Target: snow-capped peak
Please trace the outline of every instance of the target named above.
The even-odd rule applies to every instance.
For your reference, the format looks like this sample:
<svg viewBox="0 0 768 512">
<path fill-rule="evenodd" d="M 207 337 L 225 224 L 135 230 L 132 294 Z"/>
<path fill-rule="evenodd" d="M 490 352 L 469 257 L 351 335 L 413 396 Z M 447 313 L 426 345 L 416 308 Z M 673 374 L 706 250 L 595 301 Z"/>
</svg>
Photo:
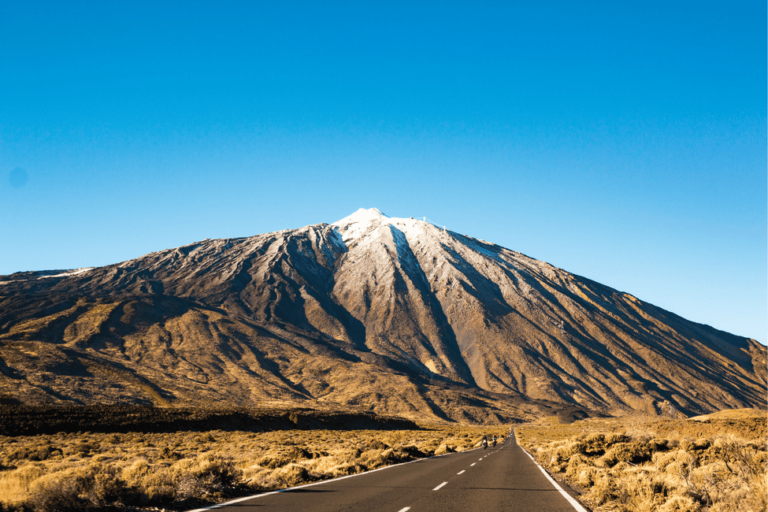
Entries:
<svg viewBox="0 0 768 512">
<path fill-rule="evenodd" d="M 419 224 L 423 231 L 424 224 L 430 224 L 423 221 L 412 218 L 403 218 L 389 217 L 376 208 L 365 209 L 361 208 L 352 214 L 332 224 L 337 227 L 345 243 L 356 240 L 382 226 L 387 225 L 392 225 L 407 233 Z"/>
<path fill-rule="evenodd" d="M 340 227 L 352 224 L 364 223 L 367 224 L 374 222 L 381 219 L 388 219 L 389 217 L 376 208 L 364 209 L 366 208 L 361 208 L 352 214 L 332 224 L 332 225 Z"/>
<path fill-rule="evenodd" d="M 390 218 L 385 215 L 379 210 L 375 208 L 366 209 L 361 208 L 352 214 L 332 224 L 338 228 L 344 242 L 346 243 L 357 239 L 374 228 L 389 222 Z"/>
</svg>

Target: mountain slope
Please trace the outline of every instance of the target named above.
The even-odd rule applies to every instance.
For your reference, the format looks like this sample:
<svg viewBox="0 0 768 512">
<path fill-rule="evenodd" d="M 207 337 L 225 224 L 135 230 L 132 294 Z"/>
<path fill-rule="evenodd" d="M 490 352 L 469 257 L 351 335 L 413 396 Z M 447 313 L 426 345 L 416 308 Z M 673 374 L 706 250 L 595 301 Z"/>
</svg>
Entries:
<svg viewBox="0 0 768 512">
<path fill-rule="evenodd" d="M 44 273 L 20 273 L 0 278 L 0 387 L 7 397 L 24 401 L 151 402 L 164 405 L 226 403 L 244 405 L 265 403 L 342 404 L 417 418 L 479 420 L 521 418 L 542 410 L 577 408 L 616 414 L 638 411 L 661 414 L 704 413 L 723 408 L 766 407 L 766 348 L 755 341 L 688 321 L 638 299 L 521 254 L 417 220 L 390 218 L 373 209 L 363 210 L 337 222 L 238 239 L 209 240 L 100 268 Z"/>
</svg>

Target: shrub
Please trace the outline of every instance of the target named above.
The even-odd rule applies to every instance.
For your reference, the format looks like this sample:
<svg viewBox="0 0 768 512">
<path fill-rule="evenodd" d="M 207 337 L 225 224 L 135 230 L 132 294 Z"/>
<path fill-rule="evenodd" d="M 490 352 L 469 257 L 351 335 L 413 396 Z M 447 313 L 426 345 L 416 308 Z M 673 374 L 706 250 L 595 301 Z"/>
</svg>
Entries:
<svg viewBox="0 0 768 512">
<path fill-rule="evenodd" d="M 209 479 L 201 478 L 190 474 L 182 475 L 177 484 L 175 490 L 175 499 L 183 501 L 193 498 L 200 498 L 205 496 L 211 492 L 212 484 Z"/>
<path fill-rule="evenodd" d="M 407 458 L 412 459 L 425 457 L 428 455 L 423 452 L 415 446 L 411 445 L 397 447 L 396 451 L 400 453 L 403 459 Z"/>
<path fill-rule="evenodd" d="M 566 471 L 566 475 L 570 477 L 574 477 L 578 473 L 582 471 L 586 467 L 591 467 L 591 459 L 581 454 L 576 454 L 571 457 L 568 462 Z"/>
<path fill-rule="evenodd" d="M 631 437 L 623 433 L 610 433 L 605 438 L 605 444 L 608 446 L 619 443 L 626 443 L 631 441 L 632 439 Z"/>
<path fill-rule="evenodd" d="M 32 491 L 29 502 L 33 510 L 37 512 L 81 510 L 93 507 L 101 509 L 111 504 L 131 501 L 132 492 L 114 467 L 107 466 L 102 468 L 90 468 L 58 477 L 54 476 L 37 482 Z"/>
<path fill-rule="evenodd" d="M 297 460 L 308 459 L 312 458 L 312 454 L 308 452 L 305 448 L 293 446 L 285 453 L 285 457 L 290 460 Z"/>
<path fill-rule="evenodd" d="M 67 478 L 61 481 L 48 480 L 38 484 L 33 488 L 30 496 L 29 503 L 35 512 L 75 512 L 81 510 L 86 507 L 86 501 L 80 498 L 83 483 L 81 479 L 77 478 Z"/>
<path fill-rule="evenodd" d="M 140 487 L 144 478 L 149 475 L 151 471 L 151 467 L 146 459 L 138 459 L 133 464 L 122 471 L 122 477 L 128 484 Z"/>
<path fill-rule="evenodd" d="M 623 442 L 613 445 L 597 462 L 598 466 L 610 468 L 620 462 L 636 464 L 651 460 L 651 453 L 647 446 L 639 443 L 631 443 Z"/>
<path fill-rule="evenodd" d="M 99 447 L 94 445 L 90 443 L 84 442 L 85 443 L 80 443 L 66 449 L 64 453 L 66 455 L 87 455 L 93 451 L 98 451 Z"/>
<path fill-rule="evenodd" d="M 295 464 L 291 464 L 275 472 L 274 477 L 280 483 L 282 487 L 288 487 L 302 484 L 311 481 L 310 475 L 306 468 Z"/>
<path fill-rule="evenodd" d="M 659 509 L 659 512 L 697 512 L 701 510 L 700 505 L 690 498 L 688 497 L 675 496 L 662 505 Z"/>
<path fill-rule="evenodd" d="M 711 445 L 710 441 L 708 439 L 704 438 L 700 438 L 693 442 L 692 449 L 695 450 L 704 450 L 710 447 Z"/>
<path fill-rule="evenodd" d="M 129 493 L 129 489 L 124 480 L 120 477 L 116 468 L 108 466 L 94 473 L 89 479 L 88 483 L 90 488 L 86 490 L 87 500 L 96 507 L 103 507 L 106 505 L 121 501 L 127 501 L 125 499 Z"/>
<path fill-rule="evenodd" d="M 257 459 L 256 463 L 260 466 L 270 469 L 276 469 L 286 465 L 291 462 L 291 458 L 287 456 L 283 455 L 279 455 L 275 456 L 265 456 Z"/>
<path fill-rule="evenodd" d="M 373 439 L 368 445 L 367 450 L 385 450 L 389 448 L 389 446 L 377 439 Z"/>
<path fill-rule="evenodd" d="M 242 471 L 236 468 L 232 460 L 219 457 L 211 457 L 201 459 L 201 465 L 182 474 L 178 479 L 173 493 L 176 499 L 185 500 L 192 498 L 205 498 L 222 491 L 239 483 L 242 477 Z"/>
</svg>

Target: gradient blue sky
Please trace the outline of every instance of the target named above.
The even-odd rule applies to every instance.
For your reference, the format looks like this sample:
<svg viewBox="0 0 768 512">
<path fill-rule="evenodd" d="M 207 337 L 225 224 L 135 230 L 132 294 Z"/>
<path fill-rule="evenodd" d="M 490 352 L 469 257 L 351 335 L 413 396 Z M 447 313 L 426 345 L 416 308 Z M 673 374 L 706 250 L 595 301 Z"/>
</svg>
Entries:
<svg viewBox="0 0 768 512">
<path fill-rule="evenodd" d="M 392 216 L 425 216 L 456 231 L 491 241 L 627 292 L 690 319 L 766 343 L 768 301 L 766 287 L 766 2 L 633 2 L 137 2 L 1 2 L 0 15 L 0 272 L 101 266 L 206 238 L 237 237 L 337 220 L 362 207 L 377 207 Z"/>
</svg>

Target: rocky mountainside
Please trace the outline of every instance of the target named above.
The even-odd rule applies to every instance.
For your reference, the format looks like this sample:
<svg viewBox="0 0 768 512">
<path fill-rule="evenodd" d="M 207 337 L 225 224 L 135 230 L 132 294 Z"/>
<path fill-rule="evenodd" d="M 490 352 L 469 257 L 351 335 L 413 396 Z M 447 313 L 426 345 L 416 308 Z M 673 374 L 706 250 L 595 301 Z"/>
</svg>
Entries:
<svg viewBox="0 0 768 512">
<path fill-rule="evenodd" d="M 96 404 L 130 403 L 181 406 L 199 405 L 240 406 L 265 405 L 344 406 L 420 419 L 471 421 L 508 421 L 546 412 L 624 414 L 639 411 L 654 414 L 702 414 L 725 408 L 766 407 L 766 347 L 754 341 L 694 323 L 626 294 L 502 247 L 450 231 L 421 220 L 388 217 L 375 209 L 361 210 L 337 222 L 236 239 L 208 240 L 104 267 L 70 271 L 24 272 L 0 277 L 0 400 L 30 404 L 45 402 Z"/>
</svg>

